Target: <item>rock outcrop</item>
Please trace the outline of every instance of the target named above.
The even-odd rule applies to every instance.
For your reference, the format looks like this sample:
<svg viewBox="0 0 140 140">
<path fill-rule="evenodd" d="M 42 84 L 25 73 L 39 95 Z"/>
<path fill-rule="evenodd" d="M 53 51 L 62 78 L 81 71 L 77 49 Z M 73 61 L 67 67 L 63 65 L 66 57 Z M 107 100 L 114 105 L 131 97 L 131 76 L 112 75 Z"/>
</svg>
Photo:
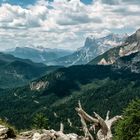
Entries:
<svg viewBox="0 0 140 140">
<path fill-rule="evenodd" d="M 14 138 L 16 136 L 14 132 L 11 128 L 5 127 L 4 125 L 0 125 L 0 140 L 5 140 L 6 139 L 10 140 L 10 138 Z"/>
<path fill-rule="evenodd" d="M 30 85 L 30 89 L 32 90 L 39 91 L 44 89 L 50 84 L 46 81 L 47 82 L 40 81 L 38 82 L 32 82 Z"/>
<path fill-rule="evenodd" d="M 11 129 L 5 126 L 1 125 L 0 126 L 0 140 L 87 140 L 83 137 L 82 136 L 78 136 L 78 135 L 73 133 L 69 134 L 64 134 L 63 131 L 59 130 L 61 131 L 47 130 L 44 129 L 40 130 L 34 130 L 23 132 L 19 134 L 15 135 L 17 134 L 12 133 L 12 136 L 10 132 L 11 131 L 12 131 Z"/>
</svg>

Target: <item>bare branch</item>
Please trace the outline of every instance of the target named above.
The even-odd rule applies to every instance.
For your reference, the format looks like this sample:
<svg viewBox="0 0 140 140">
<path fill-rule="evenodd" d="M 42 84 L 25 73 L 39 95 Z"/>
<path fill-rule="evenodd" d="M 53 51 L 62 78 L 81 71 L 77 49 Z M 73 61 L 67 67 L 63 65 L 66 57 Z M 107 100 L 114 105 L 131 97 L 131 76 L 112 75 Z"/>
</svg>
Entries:
<svg viewBox="0 0 140 140">
<path fill-rule="evenodd" d="M 108 111 L 106 117 L 106 121 L 109 120 L 110 111 Z"/>
<path fill-rule="evenodd" d="M 124 119 L 123 118 L 122 116 L 116 116 L 114 117 L 109 120 L 111 125 L 112 125 L 120 119 Z"/>
<path fill-rule="evenodd" d="M 84 119 L 90 122 L 98 123 L 98 120 L 87 114 L 82 108 L 80 101 L 78 103 L 79 107 L 76 107 L 75 110 L 80 114 L 81 114 Z"/>
<path fill-rule="evenodd" d="M 77 114 L 80 116 L 83 129 L 84 133 L 86 138 L 90 138 L 90 140 L 94 140 L 94 139 L 90 133 L 88 129 L 87 125 L 84 119 L 81 114 Z"/>
<path fill-rule="evenodd" d="M 81 103 L 79 99 L 78 104 L 80 109 L 82 109 Z"/>
<path fill-rule="evenodd" d="M 89 128 L 89 130 L 94 132 L 95 135 L 96 132 L 96 127 L 97 126 L 93 125 Z"/>
<path fill-rule="evenodd" d="M 83 113 L 80 113 L 81 111 L 84 112 L 84 114 L 86 114 L 88 116 L 88 114 L 86 112 L 83 111 L 82 106 L 80 100 L 78 101 L 78 106 L 79 106 L 79 108 L 76 108 L 77 111 L 79 116 L 80 116 L 81 119 L 82 127 L 86 138 L 90 138 L 90 140 L 94 140 L 94 139 L 90 133 L 88 129 L 87 124 L 86 124 L 85 119 L 84 119 L 85 115 L 83 115 Z M 82 110 L 80 111 L 80 110 Z M 80 111 L 80 112 L 79 111 Z M 87 117 L 86 118 L 87 118 Z"/>
<path fill-rule="evenodd" d="M 98 114 L 94 112 L 95 116 L 98 120 L 101 127 L 102 131 L 104 135 L 107 135 L 108 129 L 108 128 L 105 122 Z"/>
<path fill-rule="evenodd" d="M 63 123 L 60 123 L 60 131 L 63 132 L 64 131 L 64 127 Z"/>
<path fill-rule="evenodd" d="M 70 119 L 68 117 L 67 121 L 68 121 L 70 127 L 72 127 L 72 123 Z"/>
</svg>

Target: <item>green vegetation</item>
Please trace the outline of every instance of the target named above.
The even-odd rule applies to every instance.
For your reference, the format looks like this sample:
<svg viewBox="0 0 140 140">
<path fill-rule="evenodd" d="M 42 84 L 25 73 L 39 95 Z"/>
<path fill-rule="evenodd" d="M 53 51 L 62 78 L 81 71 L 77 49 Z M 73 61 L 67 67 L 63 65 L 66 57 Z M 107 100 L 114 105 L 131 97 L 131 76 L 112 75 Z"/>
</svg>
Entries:
<svg viewBox="0 0 140 140">
<path fill-rule="evenodd" d="M 40 81 L 48 82 L 49 84 L 43 89 L 39 91 L 30 89 L 30 86 L 27 86 L 10 90 L 0 90 L 0 116 L 3 118 L 8 117 L 8 122 L 15 126 L 19 129 L 30 129 L 32 125 L 32 121 L 35 115 L 41 112 L 48 118 L 48 126 L 52 129 L 59 130 L 60 122 L 64 123 L 66 132 L 75 132 L 80 133 L 78 127 L 82 127 L 78 116 L 75 110 L 78 100 L 80 99 L 83 106 L 86 111 L 91 115 L 92 111 L 98 112 L 101 116 L 105 116 L 106 112 L 110 110 L 112 116 L 122 114 L 122 109 L 133 99 L 140 96 L 140 75 L 131 73 L 127 71 L 112 71 L 110 66 L 75 66 L 67 68 L 62 68 L 50 74 L 43 77 L 35 82 L 37 83 Z M 72 127 L 69 126 L 68 117 L 72 123 Z"/>
<path fill-rule="evenodd" d="M 47 129 L 48 129 L 48 120 L 46 116 L 42 113 L 37 113 L 33 118 L 33 120 L 32 127 L 36 129 L 44 129 L 42 128 Z"/>
<path fill-rule="evenodd" d="M 14 88 L 25 85 L 29 84 L 29 82 L 49 73 L 56 70 L 57 69 L 61 67 L 57 66 L 47 66 L 43 64 L 39 63 L 35 63 L 31 61 L 30 60 L 17 58 L 11 55 L 0 53 L 0 88 L 4 88 L 2 89 L 9 88 Z"/>
<path fill-rule="evenodd" d="M 132 103 L 131 102 L 128 106 L 124 111 L 123 116 L 124 119 L 120 121 L 119 122 L 116 127 L 116 135 L 114 139 L 115 140 L 140 140 L 140 99 L 136 99 L 138 100 L 134 100 Z"/>
</svg>

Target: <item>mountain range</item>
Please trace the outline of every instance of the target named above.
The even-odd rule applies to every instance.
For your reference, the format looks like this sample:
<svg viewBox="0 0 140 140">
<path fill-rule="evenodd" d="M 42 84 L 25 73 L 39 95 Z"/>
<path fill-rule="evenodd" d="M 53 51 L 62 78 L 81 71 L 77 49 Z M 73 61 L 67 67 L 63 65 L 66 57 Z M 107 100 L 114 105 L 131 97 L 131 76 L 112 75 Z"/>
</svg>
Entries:
<svg viewBox="0 0 140 140">
<path fill-rule="evenodd" d="M 14 49 L 12 49 L 4 51 L 4 53 L 14 55 L 16 57 L 24 59 L 29 59 L 33 61 L 34 62 L 41 63 L 39 62 L 46 63 L 55 59 L 57 59 L 64 56 L 68 55 L 72 53 L 73 52 L 69 50 L 55 49 L 46 48 L 39 46 L 36 47 L 32 46 L 30 47 L 17 47 Z"/>
<path fill-rule="evenodd" d="M 98 38 L 96 38 L 92 35 L 91 35 L 86 38 L 84 46 L 78 49 L 77 51 L 73 52 L 69 50 L 54 49 L 46 48 L 40 46 L 36 47 L 17 47 L 14 49 L 10 50 L 6 50 L 5 53 L 15 55 L 13 56 L 21 58 L 25 59 L 29 59 L 35 62 L 41 62 L 47 65 L 53 65 L 66 66 L 77 65 L 86 64 L 99 55 L 102 54 L 113 47 L 115 47 L 123 43 L 125 40 L 127 36 L 126 34 L 124 35 L 120 35 L 111 33 L 106 36 Z"/>
<path fill-rule="evenodd" d="M 111 34 L 108 35 L 104 37 L 96 38 L 92 35 L 86 38 L 86 40 L 84 46 L 79 49 L 75 52 L 74 53 L 67 56 L 62 57 L 50 62 L 49 64 L 52 65 L 61 65 L 66 66 L 77 65 L 86 64 L 99 55 L 102 54 L 113 47 L 115 47 L 122 44 L 125 40 L 127 36 L 128 35 L 120 35 L 111 33 Z"/>
</svg>

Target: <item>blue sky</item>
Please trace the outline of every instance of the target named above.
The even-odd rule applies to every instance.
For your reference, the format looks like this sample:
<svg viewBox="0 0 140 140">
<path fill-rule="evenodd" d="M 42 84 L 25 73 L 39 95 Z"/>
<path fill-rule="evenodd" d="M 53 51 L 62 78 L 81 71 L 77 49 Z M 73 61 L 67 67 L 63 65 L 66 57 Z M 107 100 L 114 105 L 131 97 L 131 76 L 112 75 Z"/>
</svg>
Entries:
<svg viewBox="0 0 140 140">
<path fill-rule="evenodd" d="M 14 4 L 24 6 L 26 6 L 30 4 L 35 4 L 36 2 L 36 0 L 0 0 L 0 3 L 4 3 L 9 2 L 7 3 Z M 82 2 L 86 4 L 90 4 L 93 0 L 81 0 Z M 52 1 L 54 0 L 49 0 Z"/>
<path fill-rule="evenodd" d="M 33 4 L 37 1 L 35 0 L 0 0 L 0 3 L 7 3 L 14 4 L 18 5 L 25 6 L 29 4 Z"/>
<path fill-rule="evenodd" d="M 75 49 L 82 47 L 87 36 L 92 35 L 95 37 L 99 37 L 104 36 L 112 32 L 122 34 L 126 33 L 130 34 L 136 31 L 140 26 L 140 0 L 94 0 L 94 2 L 91 0 L 52 0 L 52 3 L 45 0 L 0 0 L 0 50 L 16 47 L 35 46 L 40 46 L 52 48 Z"/>
</svg>

